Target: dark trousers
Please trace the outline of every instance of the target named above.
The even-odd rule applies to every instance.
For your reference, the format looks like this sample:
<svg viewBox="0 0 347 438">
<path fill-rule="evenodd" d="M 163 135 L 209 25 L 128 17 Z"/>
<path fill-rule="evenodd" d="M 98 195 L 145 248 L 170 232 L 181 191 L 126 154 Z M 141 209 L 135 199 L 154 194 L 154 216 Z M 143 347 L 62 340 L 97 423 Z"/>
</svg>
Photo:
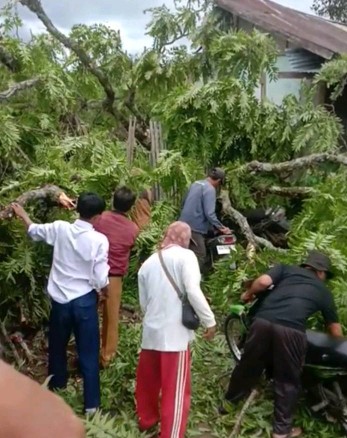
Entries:
<svg viewBox="0 0 347 438">
<path fill-rule="evenodd" d="M 207 253 L 205 237 L 204 235 L 196 232 L 192 231 L 192 234 L 189 249 L 190 249 L 194 252 L 198 259 L 200 270 L 202 274 L 206 273 L 207 267 Z"/>
<path fill-rule="evenodd" d="M 273 374 L 275 399 L 274 406 L 274 433 L 286 435 L 290 433 L 292 426 L 294 410 L 295 410 L 301 386 L 300 377 L 305 358 L 307 342 L 305 333 L 260 319 L 255 319 L 245 344 L 244 353 L 240 362 L 233 371 L 228 390 L 226 394 L 226 399 L 232 402 L 237 402 L 256 386 L 265 368 L 270 367 Z"/>
<path fill-rule="evenodd" d="M 97 293 L 93 291 L 66 304 L 60 304 L 52 300 L 52 306 L 49 325 L 49 375 L 53 376 L 49 383 L 50 389 L 57 389 L 66 387 L 68 377 L 67 366 L 67 346 L 72 332 L 74 333 L 80 368 L 83 379 L 84 387 L 84 401 L 85 409 L 90 409 L 100 407 L 99 355 L 99 329 L 97 307 Z"/>
</svg>

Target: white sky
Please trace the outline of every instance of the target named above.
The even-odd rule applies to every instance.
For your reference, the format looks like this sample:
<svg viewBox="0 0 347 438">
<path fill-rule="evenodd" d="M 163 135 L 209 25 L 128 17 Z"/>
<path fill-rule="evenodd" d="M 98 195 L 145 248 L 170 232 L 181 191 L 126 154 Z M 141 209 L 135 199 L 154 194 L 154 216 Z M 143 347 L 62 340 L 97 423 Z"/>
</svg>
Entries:
<svg viewBox="0 0 347 438">
<path fill-rule="evenodd" d="M 90 24 L 95 23 L 106 23 L 115 29 L 120 30 L 125 49 L 132 53 L 140 51 L 146 46 L 151 46 L 151 39 L 145 35 L 145 29 L 150 17 L 143 13 L 144 9 L 165 4 L 171 8 L 173 4 L 173 0 L 41 0 L 44 7 L 48 15 L 59 29 L 67 33 L 73 24 L 82 23 Z M 24 22 L 25 28 L 22 33 L 24 38 L 29 35 L 29 32 L 38 33 L 45 30 L 41 22 L 27 9 L 18 4 L 18 11 Z M 310 10 L 313 0 L 274 0 L 281 4 L 306 12 L 312 12 Z M 5 4 L 8 0 L 0 0 L 0 7 Z"/>
</svg>

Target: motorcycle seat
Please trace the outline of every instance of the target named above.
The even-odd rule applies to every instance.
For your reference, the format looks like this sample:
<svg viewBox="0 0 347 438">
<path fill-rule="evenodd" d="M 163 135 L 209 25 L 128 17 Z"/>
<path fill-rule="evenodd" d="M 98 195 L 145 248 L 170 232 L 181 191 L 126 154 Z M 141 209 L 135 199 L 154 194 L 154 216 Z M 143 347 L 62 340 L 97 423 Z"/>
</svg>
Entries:
<svg viewBox="0 0 347 438">
<path fill-rule="evenodd" d="M 310 330 L 306 330 L 307 338 L 308 346 L 307 344 L 306 364 L 334 367 L 347 367 L 347 339 L 338 339 L 324 333 Z"/>
</svg>

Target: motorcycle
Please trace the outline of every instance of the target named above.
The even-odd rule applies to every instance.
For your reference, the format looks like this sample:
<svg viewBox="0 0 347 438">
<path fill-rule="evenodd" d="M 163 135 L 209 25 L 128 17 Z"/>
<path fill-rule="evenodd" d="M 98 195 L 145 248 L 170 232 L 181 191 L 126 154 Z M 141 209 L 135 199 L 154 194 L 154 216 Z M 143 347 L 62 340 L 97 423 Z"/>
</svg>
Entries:
<svg viewBox="0 0 347 438">
<path fill-rule="evenodd" d="M 338 423 L 347 438 L 347 403 L 346 399 L 347 389 L 347 339 L 337 339 L 318 331 L 306 330 L 308 345 L 305 363 L 302 375 L 302 386 L 312 414 L 322 416 L 329 422 Z M 225 322 L 224 331 L 229 349 L 237 364 L 241 359 L 244 345 L 250 326 L 262 299 L 258 298 L 253 304 L 240 304 L 232 305 L 228 316 Z"/>
<path fill-rule="evenodd" d="M 286 235 L 290 229 L 290 224 L 286 217 L 286 212 L 283 207 L 277 206 L 278 207 L 265 209 L 260 208 L 243 212 L 254 233 L 255 234 L 268 240 L 278 247 L 287 247 Z"/>
<path fill-rule="evenodd" d="M 210 270 L 213 266 L 216 261 L 226 257 L 230 257 L 231 251 L 236 251 L 236 243 L 237 239 L 234 233 L 232 233 L 225 235 L 216 235 L 212 233 L 207 236 L 206 242 L 207 256 L 207 269 Z M 235 269 L 236 267 L 235 263 L 230 263 L 230 269 Z"/>
</svg>

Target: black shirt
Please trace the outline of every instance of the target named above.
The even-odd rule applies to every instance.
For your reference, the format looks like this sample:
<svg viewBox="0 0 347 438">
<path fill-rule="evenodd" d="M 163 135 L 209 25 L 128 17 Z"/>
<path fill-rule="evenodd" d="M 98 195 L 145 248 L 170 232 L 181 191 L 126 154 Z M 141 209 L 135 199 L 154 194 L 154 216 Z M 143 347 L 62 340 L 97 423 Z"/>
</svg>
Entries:
<svg viewBox="0 0 347 438">
<path fill-rule="evenodd" d="M 270 292 L 266 292 L 262 298 L 260 293 L 259 296 L 260 300 L 259 309 L 256 313 L 256 317 L 264 319 L 274 323 L 293 328 L 301 331 L 305 331 L 306 321 L 310 316 L 319 311 L 322 313 L 326 324 L 337 323 L 338 319 L 336 308 L 332 294 L 320 279 L 316 277 L 315 273 L 307 269 L 296 266 L 276 265 L 267 274 L 272 278 L 274 287 Z"/>
</svg>

